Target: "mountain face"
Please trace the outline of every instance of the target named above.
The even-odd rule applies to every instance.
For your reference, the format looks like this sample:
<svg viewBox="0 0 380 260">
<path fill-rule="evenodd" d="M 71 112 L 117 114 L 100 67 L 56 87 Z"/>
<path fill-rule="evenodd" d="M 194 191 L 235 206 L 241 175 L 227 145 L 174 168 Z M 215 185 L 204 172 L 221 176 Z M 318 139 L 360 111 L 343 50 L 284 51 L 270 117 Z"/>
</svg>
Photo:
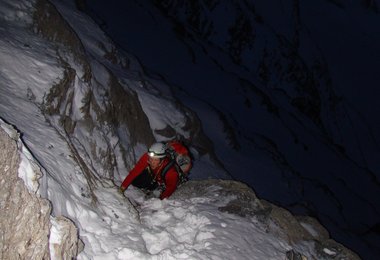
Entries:
<svg viewBox="0 0 380 260">
<path fill-rule="evenodd" d="M 344 241 L 369 258 L 380 253 L 378 246 L 379 236 L 377 229 L 380 210 L 380 203 L 373 198 L 379 194 L 379 173 L 378 164 L 380 153 L 379 141 L 380 125 L 379 119 L 371 116 L 380 112 L 377 104 L 379 75 L 375 68 L 379 67 L 379 34 L 375 24 L 379 24 L 379 3 L 375 1 L 321 1 L 317 3 L 305 3 L 298 1 L 200 1 L 157 1 L 116 3 L 109 5 L 105 0 L 89 5 L 82 9 L 90 14 L 107 33 L 124 48 L 138 57 L 150 73 L 158 74 L 171 85 L 176 96 L 186 105 L 194 109 L 202 122 L 204 130 L 216 146 L 216 153 L 224 168 L 236 179 L 246 182 L 257 191 L 258 195 L 275 202 L 295 212 L 315 216 L 324 224 L 336 239 Z"/>
<path fill-rule="evenodd" d="M 0 113 L 3 118 L 23 133 L 23 139 L 41 165 L 44 176 L 39 188 L 42 196 L 52 201 L 54 215 L 73 216 L 78 204 L 95 205 L 99 202 L 98 189 L 120 183 L 139 155 L 155 140 L 167 140 L 178 136 L 189 144 L 196 159 L 192 177 L 198 179 L 212 177 L 242 180 L 258 191 L 259 196 L 293 211 L 316 217 L 326 226 L 336 240 L 360 252 L 363 256 L 377 254 L 379 203 L 372 197 L 379 193 L 378 173 L 376 167 L 379 151 L 376 121 L 369 120 L 349 99 L 350 95 L 337 86 L 340 79 L 328 59 L 326 51 L 316 42 L 303 22 L 305 7 L 296 1 L 287 8 L 283 7 L 281 15 L 292 18 L 288 25 L 267 15 L 268 6 L 243 2 L 210 1 L 202 2 L 173 1 L 141 3 L 129 1 L 129 10 L 119 9 L 128 13 L 123 29 L 126 39 L 118 39 L 119 48 L 82 11 L 89 11 L 109 34 L 116 33 L 111 20 L 105 18 L 96 6 L 89 7 L 82 1 L 0 1 L 1 28 Z M 349 9 L 355 5 L 329 1 L 324 3 L 335 12 Z M 126 210 L 132 220 L 138 218 L 133 206 L 127 203 Z M 376 17 L 376 5 L 373 1 L 369 9 L 359 9 Z M 139 28 L 134 21 L 141 15 L 144 21 Z M 151 32 L 148 38 L 138 38 L 140 32 Z M 59 203 L 62 196 L 67 200 L 65 204 Z M 60 158 L 54 165 L 51 158 Z M 226 20 L 220 21 L 221 14 Z"/>
</svg>

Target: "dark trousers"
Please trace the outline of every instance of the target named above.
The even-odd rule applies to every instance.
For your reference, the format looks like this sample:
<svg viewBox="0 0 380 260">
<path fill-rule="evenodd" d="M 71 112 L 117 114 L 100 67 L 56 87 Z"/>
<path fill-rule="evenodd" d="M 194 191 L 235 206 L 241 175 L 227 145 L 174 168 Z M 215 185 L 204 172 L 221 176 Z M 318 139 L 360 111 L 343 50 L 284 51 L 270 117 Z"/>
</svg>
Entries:
<svg viewBox="0 0 380 260">
<path fill-rule="evenodd" d="M 142 189 L 151 190 L 151 191 L 156 189 L 158 185 L 157 184 L 154 180 L 153 177 L 148 168 L 146 168 L 142 173 L 133 180 L 132 185 L 138 188 Z"/>
</svg>

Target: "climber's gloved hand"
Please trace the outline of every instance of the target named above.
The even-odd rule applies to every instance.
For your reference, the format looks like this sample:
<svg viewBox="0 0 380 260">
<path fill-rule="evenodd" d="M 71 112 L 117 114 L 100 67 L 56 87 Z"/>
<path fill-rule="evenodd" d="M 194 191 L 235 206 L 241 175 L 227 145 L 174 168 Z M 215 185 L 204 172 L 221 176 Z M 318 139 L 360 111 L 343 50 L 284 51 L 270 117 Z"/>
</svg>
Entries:
<svg viewBox="0 0 380 260">
<path fill-rule="evenodd" d="M 122 187 L 120 187 L 119 186 L 118 191 L 121 195 L 124 195 L 124 192 L 126 189 Z"/>
</svg>

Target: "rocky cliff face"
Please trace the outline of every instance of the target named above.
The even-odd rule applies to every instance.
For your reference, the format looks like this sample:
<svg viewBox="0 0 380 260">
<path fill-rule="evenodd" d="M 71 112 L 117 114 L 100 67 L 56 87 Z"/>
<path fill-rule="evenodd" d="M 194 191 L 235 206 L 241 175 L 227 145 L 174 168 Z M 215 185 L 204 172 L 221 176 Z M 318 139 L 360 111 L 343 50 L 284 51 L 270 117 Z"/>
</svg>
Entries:
<svg viewBox="0 0 380 260">
<path fill-rule="evenodd" d="M 0 163 L 1 167 L 0 182 L 0 195 L 1 199 L 0 210 L 0 259 L 71 259 L 77 256 L 80 250 L 81 241 L 78 238 L 78 231 L 74 224 L 68 219 L 62 216 L 56 217 L 51 216 L 51 205 L 49 201 L 40 197 L 36 191 L 30 191 L 23 181 L 19 176 L 21 160 L 20 156 L 22 144 L 15 130 L 8 128 L 9 134 L 0 126 Z M 38 176 L 42 173 L 38 173 L 34 176 Z"/>
</svg>

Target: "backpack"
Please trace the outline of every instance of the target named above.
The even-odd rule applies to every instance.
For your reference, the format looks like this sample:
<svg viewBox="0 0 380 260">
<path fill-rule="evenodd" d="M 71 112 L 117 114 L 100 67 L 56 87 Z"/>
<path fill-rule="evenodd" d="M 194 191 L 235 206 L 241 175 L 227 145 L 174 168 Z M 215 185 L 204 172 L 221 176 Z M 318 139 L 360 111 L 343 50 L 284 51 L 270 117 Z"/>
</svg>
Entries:
<svg viewBox="0 0 380 260">
<path fill-rule="evenodd" d="M 168 155 L 168 157 L 172 160 L 168 164 L 163 170 L 161 174 L 161 175 L 164 179 L 166 173 L 173 164 L 176 168 L 179 175 L 179 184 L 181 184 L 187 181 L 190 170 L 192 167 L 192 161 L 190 153 L 188 149 L 183 143 L 178 140 L 171 140 L 166 143 L 166 151 Z"/>
</svg>

